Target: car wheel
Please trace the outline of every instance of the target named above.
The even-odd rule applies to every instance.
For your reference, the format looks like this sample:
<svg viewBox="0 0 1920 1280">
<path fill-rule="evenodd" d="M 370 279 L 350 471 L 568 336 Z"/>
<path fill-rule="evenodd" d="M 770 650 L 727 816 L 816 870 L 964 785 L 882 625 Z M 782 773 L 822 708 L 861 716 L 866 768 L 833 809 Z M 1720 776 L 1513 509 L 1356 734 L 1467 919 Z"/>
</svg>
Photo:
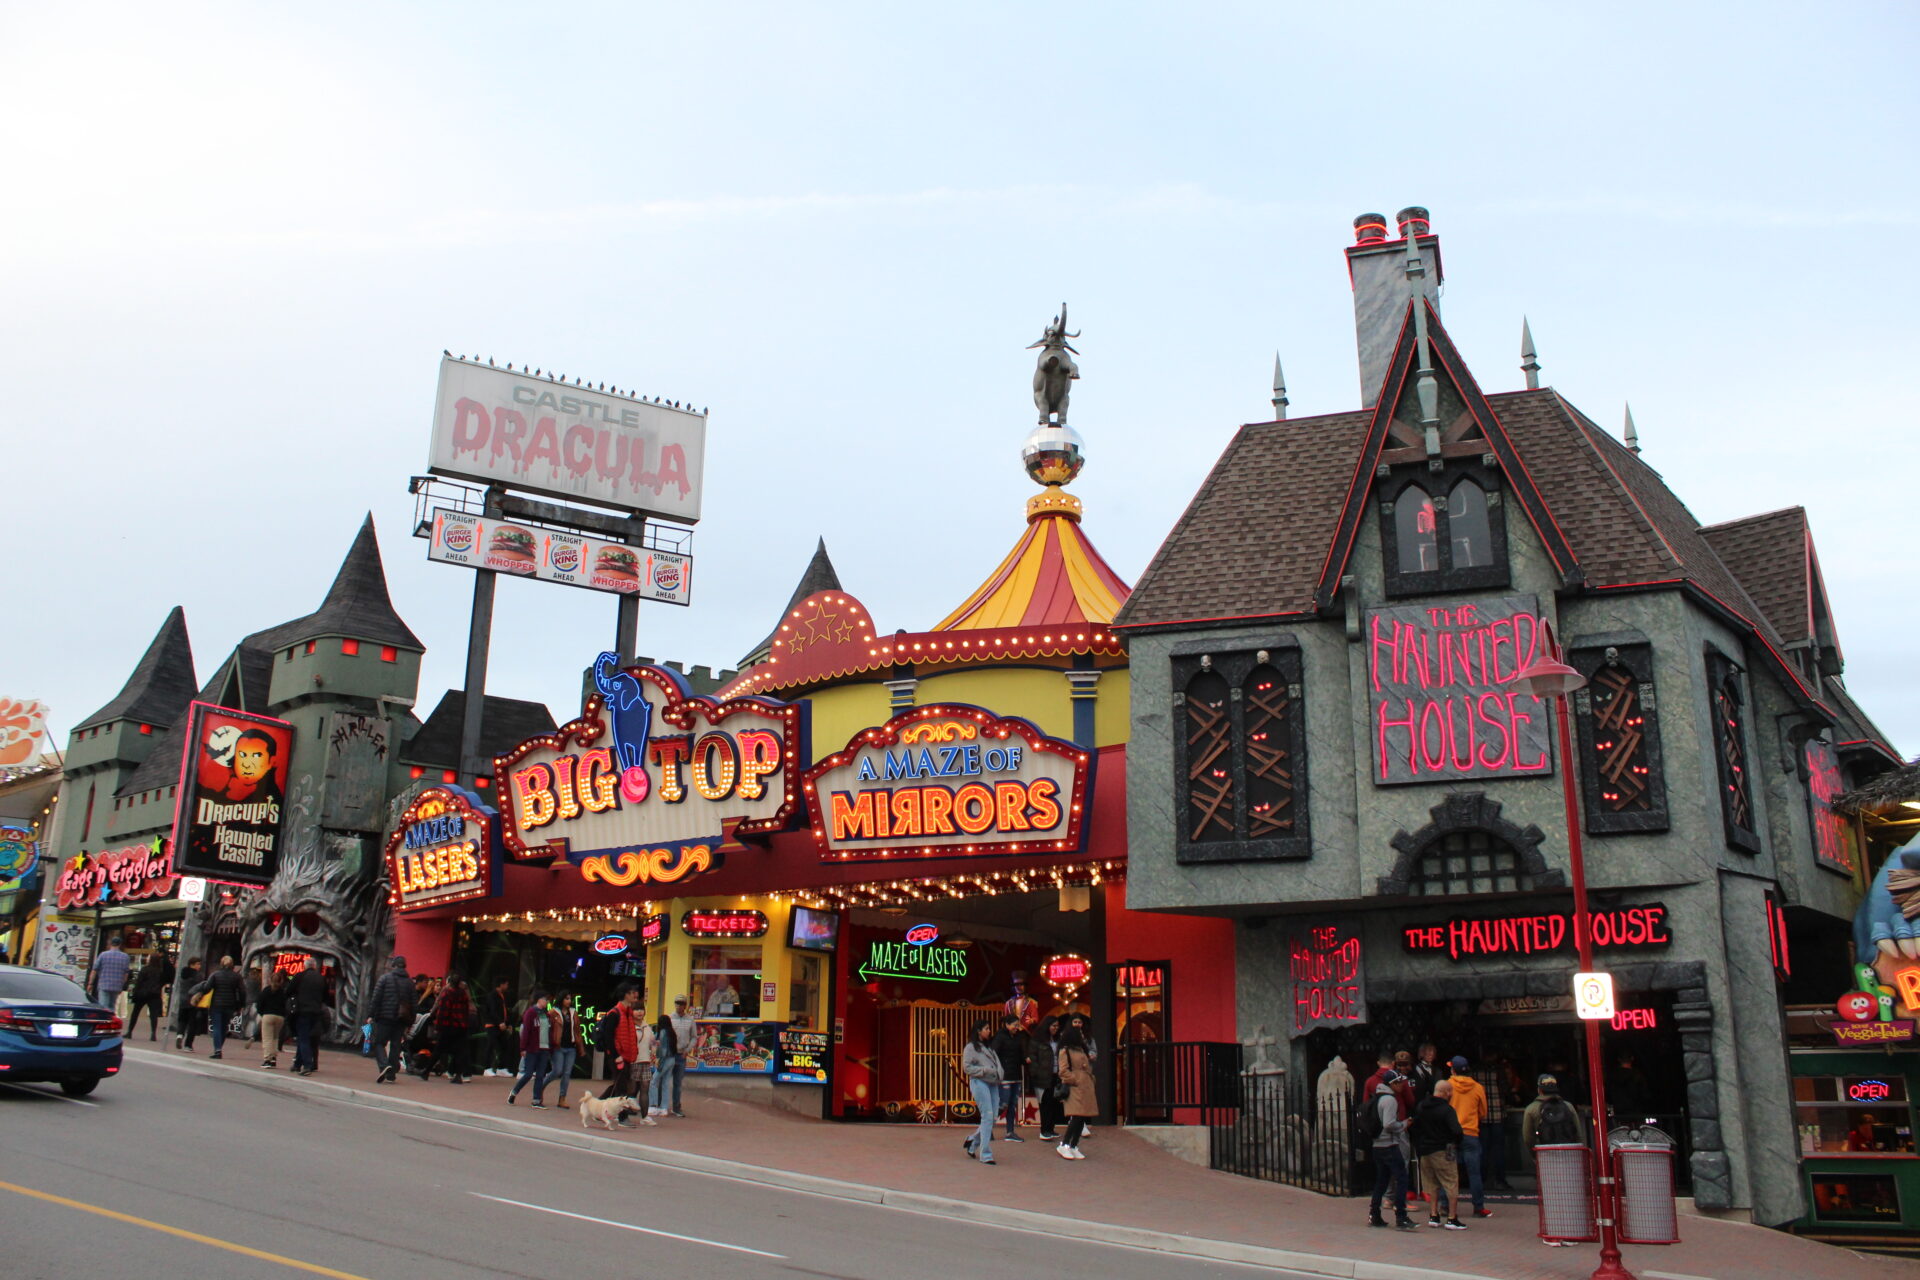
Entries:
<svg viewBox="0 0 1920 1280">
<path fill-rule="evenodd" d="M 93 1093 L 99 1082 L 99 1076 L 81 1079 L 68 1079 L 60 1081 L 60 1088 L 63 1094 L 69 1097 L 80 1097 Z"/>
</svg>

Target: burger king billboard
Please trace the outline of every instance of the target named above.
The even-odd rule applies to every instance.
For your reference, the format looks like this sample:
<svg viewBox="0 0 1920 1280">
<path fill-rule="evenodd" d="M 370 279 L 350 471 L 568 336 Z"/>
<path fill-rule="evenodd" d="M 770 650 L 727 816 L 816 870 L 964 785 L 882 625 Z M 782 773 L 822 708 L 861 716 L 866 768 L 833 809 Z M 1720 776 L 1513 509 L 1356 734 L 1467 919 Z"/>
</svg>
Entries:
<svg viewBox="0 0 1920 1280">
<path fill-rule="evenodd" d="M 683 606 L 690 604 L 691 557 L 683 554 L 623 544 L 445 509 L 436 510 L 429 545 L 429 560 L 506 573 Z"/>
<path fill-rule="evenodd" d="M 441 363 L 428 470 L 435 474 L 590 503 L 690 524 L 700 519 L 706 424 L 705 413 L 536 375 L 447 357 Z"/>
</svg>

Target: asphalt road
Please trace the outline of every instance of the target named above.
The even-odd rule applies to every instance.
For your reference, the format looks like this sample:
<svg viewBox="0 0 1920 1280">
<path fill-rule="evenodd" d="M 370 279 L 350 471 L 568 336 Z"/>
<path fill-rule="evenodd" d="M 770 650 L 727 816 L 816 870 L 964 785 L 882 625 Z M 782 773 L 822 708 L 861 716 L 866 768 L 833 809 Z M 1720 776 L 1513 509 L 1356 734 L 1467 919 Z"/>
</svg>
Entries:
<svg viewBox="0 0 1920 1280">
<path fill-rule="evenodd" d="M 124 1072 L 81 1103 L 48 1087 L 0 1084 L 0 1274 L 12 1280 L 62 1280 L 108 1273 L 152 1280 L 323 1275 L 358 1280 L 465 1280 L 486 1277 L 567 1280 L 653 1275 L 900 1280 L 921 1275 L 947 1280 L 1166 1280 L 1171 1277 L 1294 1277 L 1299 1273 L 1195 1259 L 979 1225 L 671 1169 L 547 1142 L 268 1089 L 246 1080 L 220 1081 L 130 1060 Z"/>
</svg>

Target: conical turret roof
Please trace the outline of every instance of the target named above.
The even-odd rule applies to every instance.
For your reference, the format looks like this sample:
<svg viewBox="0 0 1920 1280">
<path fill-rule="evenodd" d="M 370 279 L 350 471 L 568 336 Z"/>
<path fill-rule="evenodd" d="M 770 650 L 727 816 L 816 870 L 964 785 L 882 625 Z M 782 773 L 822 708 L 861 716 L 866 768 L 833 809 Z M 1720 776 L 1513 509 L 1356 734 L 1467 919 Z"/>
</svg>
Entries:
<svg viewBox="0 0 1920 1280">
<path fill-rule="evenodd" d="M 821 537 L 812 556 L 791 597 L 778 616 L 783 620 L 804 600 L 819 591 L 839 591 L 844 590 Z M 740 665 L 746 667 L 764 659 L 769 654 L 781 624 L 777 621 L 769 633 L 744 656 Z"/>
<path fill-rule="evenodd" d="M 183 608 L 174 606 L 116 698 L 79 723 L 80 728 L 116 720 L 127 719 L 163 727 L 173 724 L 186 709 L 197 688 L 192 653 Z"/>
<path fill-rule="evenodd" d="M 314 613 L 248 637 L 242 645 L 271 649 L 320 636 L 339 636 L 422 651 L 425 647 L 396 612 L 391 602 L 373 518 L 368 512 L 321 606 Z"/>
<path fill-rule="evenodd" d="M 1130 593 L 1130 587 L 1113 571 L 1080 527 L 1081 504 L 1077 498 L 1056 487 L 1029 500 L 1027 530 L 990 576 L 958 608 L 933 628 L 933 632 L 1109 623 Z"/>
</svg>

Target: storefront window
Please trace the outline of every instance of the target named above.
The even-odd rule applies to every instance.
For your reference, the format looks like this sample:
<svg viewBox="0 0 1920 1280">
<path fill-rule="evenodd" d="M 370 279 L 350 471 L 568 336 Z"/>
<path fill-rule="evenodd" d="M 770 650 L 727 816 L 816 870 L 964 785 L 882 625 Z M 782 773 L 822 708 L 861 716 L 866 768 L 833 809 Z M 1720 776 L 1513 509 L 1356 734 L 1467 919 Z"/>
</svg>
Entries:
<svg viewBox="0 0 1920 1280">
<path fill-rule="evenodd" d="M 822 990 L 823 957 L 796 954 L 793 958 L 792 979 L 790 983 L 788 1021 L 795 1028 L 816 1028 L 820 1026 L 820 1009 Z"/>
<path fill-rule="evenodd" d="M 1795 1078 L 1796 1121 L 1802 1154 L 1914 1154 L 1915 1150 L 1906 1081 L 1900 1074 L 1881 1077 L 1843 1076 Z"/>
<path fill-rule="evenodd" d="M 695 946 L 692 952 L 691 992 L 696 1015 L 711 1018 L 758 1018 L 760 1014 L 761 946 L 755 944 L 739 946 Z"/>
</svg>

